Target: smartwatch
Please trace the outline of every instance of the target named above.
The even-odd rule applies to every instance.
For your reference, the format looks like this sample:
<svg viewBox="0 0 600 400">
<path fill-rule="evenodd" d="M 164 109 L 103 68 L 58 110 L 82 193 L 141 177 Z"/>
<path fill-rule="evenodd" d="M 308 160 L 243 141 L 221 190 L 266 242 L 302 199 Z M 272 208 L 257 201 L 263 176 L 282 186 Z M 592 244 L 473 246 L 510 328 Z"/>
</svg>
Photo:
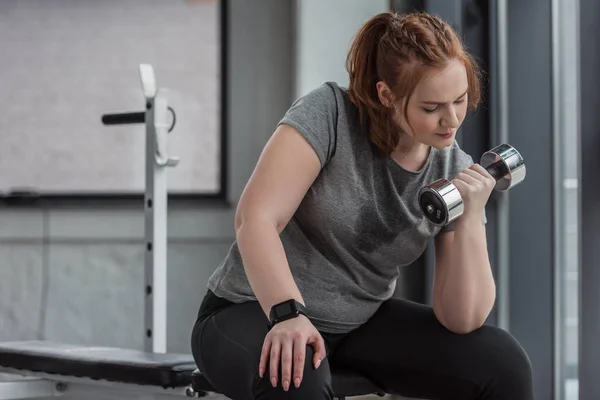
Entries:
<svg viewBox="0 0 600 400">
<path fill-rule="evenodd" d="M 301 314 L 307 317 L 307 311 L 306 307 L 299 302 L 293 299 L 291 299 L 275 305 L 271 308 L 269 317 L 270 321 L 271 327 L 278 323 L 298 316 Z"/>
</svg>

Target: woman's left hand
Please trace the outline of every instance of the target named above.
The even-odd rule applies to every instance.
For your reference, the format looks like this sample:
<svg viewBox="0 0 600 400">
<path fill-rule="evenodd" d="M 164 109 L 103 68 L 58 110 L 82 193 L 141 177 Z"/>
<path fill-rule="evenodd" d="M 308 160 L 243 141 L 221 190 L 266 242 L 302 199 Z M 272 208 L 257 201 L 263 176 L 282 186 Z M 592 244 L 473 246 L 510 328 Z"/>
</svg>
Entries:
<svg viewBox="0 0 600 400">
<path fill-rule="evenodd" d="M 472 166 L 460 172 L 452 182 L 458 190 L 463 200 L 464 208 L 463 215 L 476 215 L 479 217 L 483 212 L 492 190 L 496 184 L 496 180 L 479 164 L 473 164 Z"/>
</svg>

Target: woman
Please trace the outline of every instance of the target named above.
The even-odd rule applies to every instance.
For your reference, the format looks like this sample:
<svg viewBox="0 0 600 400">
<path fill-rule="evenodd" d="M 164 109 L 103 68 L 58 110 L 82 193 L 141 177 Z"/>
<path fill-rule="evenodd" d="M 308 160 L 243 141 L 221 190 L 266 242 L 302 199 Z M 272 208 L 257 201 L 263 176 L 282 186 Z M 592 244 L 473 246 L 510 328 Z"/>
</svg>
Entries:
<svg viewBox="0 0 600 400">
<path fill-rule="evenodd" d="M 371 18 L 359 31 L 348 55 L 349 89 L 326 83 L 294 102 L 265 147 L 240 200 L 235 217 L 236 239 L 226 258 L 211 277 L 192 335 L 192 350 L 200 370 L 211 383 L 231 399 L 332 399 L 330 365 L 353 370 L 369 377 L 389 393 L 431 399 L 493 399 L 528 400 L 533 398 L 531 363 L 519 344 L 506 331 L 483 325 L 495 301 L 495 287 L 487 253 L 484 207 L 496 181 L 453 141 L 468 109 L 476 106 L 480 98 L 479 71 L 450 26 L 438 18 L 422 13 L 403 15 L 384 13 Z M 435 237 L 435 266 L 433 307 L 391 298 L 400 268 L 421 256 L 430 237 Z M 425 220 L 416 200 L 419 188 L 439 178 L 452 179 L 464 200 L 464 214 L 452 224 L 441 228 Z"/>
</svg>

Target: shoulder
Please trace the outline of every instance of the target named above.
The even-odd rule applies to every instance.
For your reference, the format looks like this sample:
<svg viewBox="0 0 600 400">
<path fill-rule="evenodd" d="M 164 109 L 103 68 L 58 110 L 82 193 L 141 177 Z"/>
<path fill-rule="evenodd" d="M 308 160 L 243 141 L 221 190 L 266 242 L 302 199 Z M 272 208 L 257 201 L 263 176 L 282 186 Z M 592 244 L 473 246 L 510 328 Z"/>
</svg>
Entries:
<svg viewBox="0 0 600 400">
<path fill-rule="evenodd" d="M 301 95 L 294 102 L 280 121 L 278 125 L 285 124 L 295 128 L 300 134 L 306 138 L 316 151 L 323 167 L 335 152 L 337 141 L 338 122 L 340 111 L 341 94 L 342 90 L 338 85 L 332 82 L 327 82 Z"/>
<path fill-rule="evenodd" d="M 294 101 L 294 104 L 305 104 L 307 103 L 319 105 L 331 105 L 335 103 L 344 90 L 334 82 L 324 82 L 324 83 L 304 93 L 301 93 L 299 97 Z"/>
<path fill-rule="evenodd" d="M 292 107 L 299 107 L 313 109 L 316 111 L 332 111 L 335 109 L 339 108 L 339 103 L 343 101 L 347 91 L 334 82 L 325 82 L 320 85 L 299 95 L 293 102 Z"/>
<path fill-rule="evenodd" d="M 336 89 L 338 86 L 327 82 L 306 92 L 301 94 L 294 100 L 280 123 L 289 123 L 293 121 L 304 124 L 317 125 L 328 125 L 337 111 L 337 96 Z"/>
<path fill-rule="evenodd" d="M 457 141 L 454 141 L 452 145 L 448 147 L 448 157 L 450 162 L 454 165 L 461 170 L 466 168 L 470 166 L 474 163 L 473 158 L 462 149 L 459 145 Z"/>
<path fill-rule="evenodd" d="M 437 162 L 436 169 L 441 172 L 445 178 L 452 179 L 460 172 L 474 164 L 473 158 L 461 148 L 458 142 L 454 141 L 452 145 L 437 151 L 436 164 Z"/>
</svg>

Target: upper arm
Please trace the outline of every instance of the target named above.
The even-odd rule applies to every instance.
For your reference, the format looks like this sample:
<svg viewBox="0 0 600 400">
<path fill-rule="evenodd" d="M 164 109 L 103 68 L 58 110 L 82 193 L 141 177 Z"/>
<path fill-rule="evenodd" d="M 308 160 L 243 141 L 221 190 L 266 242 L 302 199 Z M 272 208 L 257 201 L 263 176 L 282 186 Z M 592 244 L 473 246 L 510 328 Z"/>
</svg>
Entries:
<svg viewBox="0 0 600 400">
<path fill-rule="evenodd" d="M 321 164 L 316 152 L 309 142 L 294 128 L 283 123 L 276 130 L 263 149 L 256 166 L 242 194 L 237 208 L 235 221 L 236 231 L 244 220 L 256 218 L 266 219 L 272 222 L 277 228 L 279 232 L 284 228 L 296 210 L 308 190 L 320 172 Z"/>
<path fill-rule="evenodd" d="M 256 166 L 241 196 L 236 213 L 235 223 L 236 231 L 244 221 L 255 218 L 266 219 L 274 224 L 280 233 L 289 221 L 319 173 L 329 161 L 335 149 L 337 136 L 337 103 L 334 91 L 329 85 L 324 84 L 296 100 L 279 123 L 277 128 L 263 149 Z"/>
</svg>

